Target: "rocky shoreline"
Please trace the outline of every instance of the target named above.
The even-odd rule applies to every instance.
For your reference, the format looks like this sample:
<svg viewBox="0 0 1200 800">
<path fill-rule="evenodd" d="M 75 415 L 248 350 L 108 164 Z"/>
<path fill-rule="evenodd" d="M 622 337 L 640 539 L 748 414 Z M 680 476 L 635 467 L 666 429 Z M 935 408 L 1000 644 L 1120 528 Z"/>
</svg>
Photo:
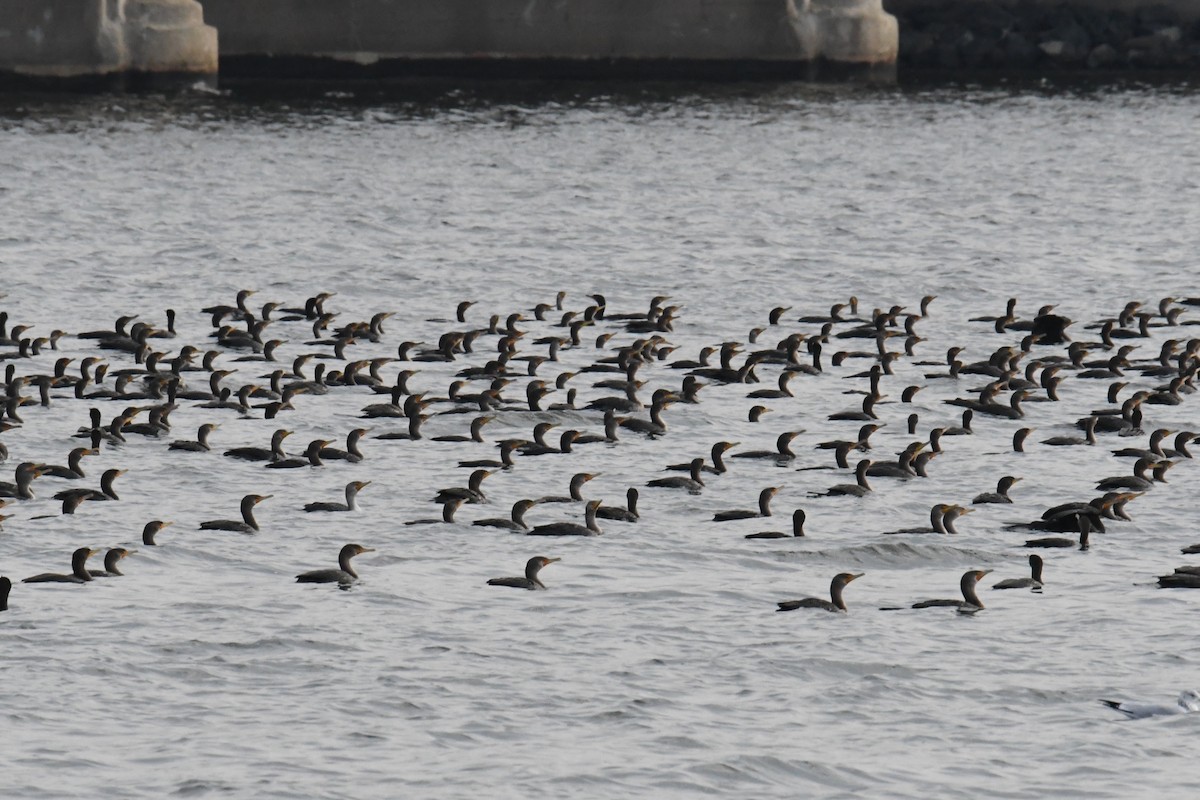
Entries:
<svg viewBox="0 0 1200 800">
<path fill-rule="evenodd" d="M 1094 4 L 1065 2 L 1055 5 L 1026 0 L 1007 5 L 990 2 L 943 1 L 889 10 L 900 22 L 898 68 L 999 71 L 1180 70 L 1200 67 L 1200 20 L 1190 20 L 1166 5 L 1145 6 L 1134 11 L 1096 8 Z"/>
</svg>

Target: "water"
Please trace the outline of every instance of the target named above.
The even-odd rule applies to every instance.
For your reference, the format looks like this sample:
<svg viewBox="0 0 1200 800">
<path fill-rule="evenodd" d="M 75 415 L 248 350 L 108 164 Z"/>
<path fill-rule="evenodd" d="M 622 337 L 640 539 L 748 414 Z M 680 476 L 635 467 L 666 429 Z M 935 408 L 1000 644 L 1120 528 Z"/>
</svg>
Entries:
<svg viewBox="0 0 1200 800">
<path fill-rule="evenodd" d="M 50 496 L 68 482 L 42 477 L 0 534 L 0 572 L 15 578 L 65 568 L 72 548 L 133 543 L 148 519 L 175 521 L 124 564 L 127 577 L 80 586 L 17 586 L 0 621 L 5 797 L 336 797 L 888 796 L 1188 796 L 1196 716 L 1126 723 L 1096 698 L 1167 700 L 1200 681 L 1186 631 L 1200 595 L 1153 589 L 1153 577 L 1187 561 L 1177 548 L 1196 542 L 1196 465 L 1183 462 L 1087 552 L 1049 551 L 1044 594 L 982 591 L 987 610 L 970 618 L 942 610 L 881 613 L 876 608 L 953 595 L 965 568 L 994 568 L 985 582 L 1026 574 L 1023 533 L 1001 529 L 1059 502 L 1091 498 L 1095 480 L 1130 469 L 1108 452 L 1127 438 L 1067 452 L 1035 444 L 1103 403 L 1107 381 L 1066 380 L 1059 405 L 1029 404 L 1027 421 L 977 419 L 975 436 L 950 438 L 923 482 L 877 481 L 865 499 L 808 499 L 848 475 L 809 468 L 833 463 L 814 443 L 858 431 L 825 415 L 859 405 L 861 359 L 830 369 L 792 381 L 796 399 L 767 401 L 773 412 L 751 425 L 745 386 L 707 386 L 701 404 L 668 409 L 669 435 L 524 460 L 485 482 L 489 505 L 462 507 L 457 525 L 403 526 L 439 514 L 430 497 L 467 479 L 456 460 L 494 456 L 493 440 L 526 434 L 542 418 L 595 432 L 595 414 L 507 412 L 484 429 L 487 445 L 365 440 L 363 463 L 279 472 L 213 455 L 178 454 L 143 438 L 84 461 L 91 487 L 105 468 L 122 467 L 119 502 L 88 503 L 66 518 Z M 745 339 L 775 305 L 792 305 L 785 318 L 821 313 L 853 292 L 868 310 L 936 294 L 917 357 L 936 362 L 956 342 L 971 361 L 1018 339 L 966 318 L 1000 312 L 1011 295 L 1024 315 L 1049 302 L 1083 326 L 1137 300 L 1193 296 L 1200 231 L 1200 97 L 1186 86 L 859 89 L 801 86 L 521 86 L 481 90 L 429 85 L 377 95 L 358 90 L 283 95 L 245 87 L 221 96 L 5 97 L 0 105 L 0 307 L 38 334 L 109 327 L 120 313 L 161 324 L 166 307 L 180 310 L 179 340 L 207 347 L 208 319 L 198 309 L 253 287 L 252 306 L 332 291 L 339 324 L 392 310 L 383 343 L 351 347 L 354 359 L 395 355 L 397 344 L 567 296 L 566 307 L 580 310 L 602 291 L 612 312 L 639 311 L 659 292 L 681 306 L 673 357 L 693 358 L 702 345 Z M 609 503 L 722 438 L 769 449 L 780 431 L 803 428 L 793 468 L 737 461 L 699 496 L 644 489 L 638 524 L 605 523 L 603 537 L 541 540 L 472 527 L 470 519 L 505 515 L 515 499 L 563 493 L 574 471 L 600 473 L 584 491 Z M 900 389 L 941 368 L 902 360 L 885 385 L 876 453 L 902 449 L 908 413 L 921 414 L 920 435 L 959 418 L 947 400 L 984 380 L 934 381 L 907 406 Z M 3 437 L 10 459 L 62 463 L 89 405 L 64 396 Z M 301 397 L 284 420 L 292 453 L 316 437 L 341 440 L 372 397 L 362 388 Z M 987 506 L 960 521 L 958 537 L 880 537 L 880 531 L 923 524 L 932 502 L 967 502 L 1005 474 L 1021 475 L 1011 507 Z M 278 423 L 180 404 L 169 439 L 191 437 L 201 422 L 219 421 L 214 448 L 265 444 Z M 292 583 L 297 572 L 330 565 L 348 540 L 377 548 L 355 560 L 364 580 L 351 591 Z M 831 575 L 844 570 L 867 573 L 846 590 L 849 614 L 773 613 L 775 600 L 826 593 Z M 258 537 L 197 531 L 199 521 L 234 516 L 243 493 L 264 493 Z M 482 365 L 496 345 L 487 335 L 467 360 L 421 365 L 412 387 L 442 395 L 461 364 Z M 543 571 L 547 593 L 487 587 L 537 553 L 563 558 Z M 781 485 L 773 520 L 713 524 L 713 511 L 750 506 L 766 485 Z M 354 479 L 371 480 L 354 515 L 303 514 L 303 502 L 337 499 Z M 1200 429 L 1191 399 L 1147 412 L 1147 426 Z M 743 534 L 785 525 L 798 505 L 809 512 L 808 538 L 750 542 Z M 50 370 L 55 357 L 93 354 L 95 344 L 66 336 L 56 352 L 18 363 L 19 374 Z M 277 323 L 281 363 L 311 350 L 306 324 Z M 538 373 L 547 378 L 594 360 L 593 332 Z M 432 417 L 425 434 L 464 433 L 470 414 Z M 579 518 L 578 507 L 538 505 L 529 522 Z M 222 357 L 234 387 L 267 371 Z M 644 392 L 678 384 L 680 373 L 652 366 Z M 1020 423 L 1038 428 L 1022 456 L 1008 442 Z M 522 351 L 545 352 L 530 340 L 562 329 L 531 321 Z M 1149 358 L 1180 329 L 1160 330 L 1134 356 Z M 464 325 L 445 322 L 461 299 L 478 300 Z M 372 435 L 405 427 L 402 421 L 371 421 Z M 577 375 L 581 400 L 605 394 Z M 130 403 L 98 402 L 108 420 Z"/>
</svg>

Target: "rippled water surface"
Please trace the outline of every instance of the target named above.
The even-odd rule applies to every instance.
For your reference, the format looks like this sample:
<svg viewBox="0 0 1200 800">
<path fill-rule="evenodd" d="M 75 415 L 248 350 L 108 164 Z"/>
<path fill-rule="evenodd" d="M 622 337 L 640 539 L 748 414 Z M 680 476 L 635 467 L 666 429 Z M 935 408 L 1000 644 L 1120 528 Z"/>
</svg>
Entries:
<svg viewBox="0 0 1200 800">
<path fill-rule="evenodd" d="M 995 569 L 982 583 L 1026 574 L 1023 532 L 1002 529 L 1060 502 L 1091 499 L 1096 480 L 1131 468 L 1108 451 L 1146 440 L 1105 436 L 1097 448 L 1049 448 L 1036 443 L 1104 404 L 1108 381 L 1063 380 L 1059 403 L 1028 403 L 1026 420 L 977 418 L 974 435 L 946 439 L 925 480 L 877 480 L 866 499 L 806 496 L 852 478 L 816 442 L 854 436 L 860 423 L 827 421 L 828 414 L 859 406 L 869 359 L 829 365 L 834 349 L 874 349 L 870 339 L 829 344 L 821 376 L 798 376 L 758 424 L 747 421 L 749 389 L 774 387 L 778 367 L 761 365 L 758 385 L 708 385 L 699 404 L 668 408 L 668 434 L 529 458 L 485 481 L 488 505 L 464 505 L 455 524 L 402 525 L 440 514 L 434 492 L 467 481 L 457 460 L 494 457 L 496 439 L 527 435 L 538 420 L 596 433 L 596 412 L 500 411 L 480 444 L 365 439 L 362 463 L 277 471 L 219 456 L 226 447 L 263 444 L 283 424 L 293 454 L 314 438 L 341 440 L 376 396 L 361 386 L 299 397 L 276 421 L 181 401 L 163 439 L 136 437 L 84 460 L 89 487 L 106 468 L 124 468 L 117 502 L 87 503 L 67 517 L 51 497 L 67 480 L 35 480 L 36 499 L 11 503 L 0 537 L 0 573 L 15 578 L 66 568 L 73 548 L 136 543 L 146 520 L 175 522 L 123 564 L 126 577 L 78 585 L 17 585 L 0 620 L 0 783 L 5 797 L 586 797 L 657 796 L 1190 797 L 1199 715 L 1127 723 L 1095 701 L 1102 696 L 1167 701 L 1200 682 L 1193 631 L 1200 594 L 1155 589 L 1153 578 L 1187 561 L 1178 548 L 1197 542 L 1197 464 L 1182 462 L 1087 551 L 1049 551 L 1044 593 L 984 591 L 985 612 L 876 610 L 956 594 L 964 569 Z M 123 313 L 162 326 L 167 307 L 179 310 L 178 337 L 156 347 L 211 346 L 208 306 L 253 288 L 252 308 L 330 291 L 338 325 L 393 311 L 381 342 L 359 341 L 348 358 L 395 357 L 399 343 L 471 328 L 566 293 L 565 308 L 580 312 L 603 292 L 609 314 L 643 311 L 656 293 L 680 306 L 670 360 L 734 339 L 750 350 L 820 327 L 794 321 L 857 294 L 864 312 L 936 294 L 915 353 L 884 378 L 873 455 L 887 455 L 960 417 L 943 401 L 984 385 L 986 378 L 930 379 L 955 343 L 971 362 L 1021 338 L 967 318 L 1058 303 L 1077 340 L 1098 340 L 1086 324 L 1117 314 L 1127 301 L 1200 296 L 1200 96 L 1183 87 L 866 89 L 789 86 L 402 88 L 382 97 L 355 90 L 290 94 L 244 88 L 217 96 L 0 97 L 0 307 L 33 335 L 107 328 Z M 639 523 L 604 522 L 601 537 L 537 539 L 470 526 L 523 498 L 564 493 L 573 472 L 597 473 L 584 492 L 609 504 L 723 438 L 756 450 L 799 428 L 794 464 L 736 459 L 698 495 L 643 488 Z M 94 404 L 108 420 L 136 401 L 77 400 L 63 387 L 48 408 L 22 407 L 23 426 L 5 433 L 4 480 L 21 461 L 62 463 Z M 881 537 L 881 531 L 923 524 L 933 502 L 968 502 L 1006 473 L 1021 476 L 1011 506 L 983 507 L 958 522 L 958 536 Z M 493 359 L 498 337 L 487 333 L 453 363 L 386 364 L 384 382 L 412 366 L 412 389 L 443 397 L 457 370 Z M 298 571 L 331 565 L 346 541 L 376 548 L 355 561 L 364 579 L 350 591 L 293 583 Z M 773 613 L 776 600 L 825 594 L 832 574 L 865 572 L 846 592 L 849 614 Z M 537 372 L 545 380 L 594 362 L 596 334 L 614 332 L 608 351 L 638 336 L 602 322 Z M 197 531 L 199 521 L 234 516 L 245 492 L 265 493 L 258 536 Z M 544 570 L 545 593 L 488 587 L 538 553 L 563 559 Z M 95 342 L 71 337 L 15 368 L 23 376 L 96 353 Z M 1200 429 L 1193 395 L 1180 404 L 1147 406 L 1145 428 Z M 712 523 L 714 511 L 752 506 L 764 486 L 780 486 L 773 519 Z M 304 514 L 304 502 L 339 499 L 348 480 L 370 480 L 355 514 Z M 317 347 L 307 323 L 275 322 L 282 364 Z M 522 323 L 521 354 L 546 354 L 537 337 L 565 334 L 556 314 Z M 229 352 L 217 359 L 233 389 L 270 371 Z M 754 541 L 744 534 L 785 526 L 799 506 L 809 513 L 806 538 Z M 211 455 L 166 450 L 208 421 L 219 422 Z M 1154 328 L 1132 357 L 1153 358 L 1166 338 L 1189 339 L 1196 327 Z M 683 377 L 662 362 L 644 366 L 642 397 Z M 541 504 L 528 514 L 532 523 L 581 518 L 579 505 Z M 464 433 L 471 414 L 434 414 L 425 435 Z M 583 371 L 570 381 L 582 402 L 608 393 Z M 753 346 L 746 338 L 779 305 L 793 308 Z M 1023 455 L 1009 445 L 1019 426 L 1037 428 Z M 372 420 L 370 436 L 406 429 L 404 420 Z M 1163 381 L 1133 374 L 1121 398 Z M 133 364 L 129 354 L 105 352 L 113 371 Z M 503 390 L 518 407 L 527 377 Z M 927 385 L 908 405 L 900 392 L 912 383 Z M 479 301 L 458 324 L 454 306 Z"/>
</svg>

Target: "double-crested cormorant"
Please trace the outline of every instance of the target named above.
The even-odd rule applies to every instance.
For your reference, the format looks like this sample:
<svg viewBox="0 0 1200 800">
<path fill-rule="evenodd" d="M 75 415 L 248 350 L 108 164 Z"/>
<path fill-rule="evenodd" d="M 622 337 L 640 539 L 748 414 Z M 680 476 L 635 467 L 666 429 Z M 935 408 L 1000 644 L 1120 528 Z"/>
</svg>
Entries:
<svg viewBox="0 0 1200 800">
<path fill-rule="evenodd" d="M 1194 566 L 1177 567 L 1172 574 L 1158 577 L 1157 581 L 1159 588 L 1200 588 L 1200 567 Z"/>
<path fill-rule="evenodd" d="M 30 462 L 24 462 L 15 467 L 15 483 L 0 482 L 0 498 L 15 498 L 24 500 L 33 499 L 34 494 L 31 488 L 32 481 L 42 474 L 41 465 Z"/>
<path fill-rule="evenodd" d="M 805 537 L 804 525 L 806 518 L 806 512 L 802 509 L 795 509 L 792 516 L 793 525 L 791 534 L 780 531 L 766 531 L 748 534 L 743 538 L 752 539 L 776 539 L 792 537 Z"/>
<path fill-rule="evenodd" d="M 22 583 L 43 583 L 47 582 L 68 583 L 84 583 L 92 580 L 92 576 L 86 567 L 86 562 L 89 557 L 99 551 L 85 547 L 81 547 L 75 550 L 72 555 L 72 570 L 71 574 L 43 573 L 24 579 Z"/>
<path fill-rule="evenodd" d="M 214 520 L 201 522 L 199 530 L 216 530 L 246 533 L 255 533 L 259 531 L 259 527 L 254 517 L 253 510 L 256 505 L 274 495 L 265 495 L 247 494 L 241 499 L 240 507 L 243 521 L 229 520 Z"/>
<path fill-rule="evenodd" d="M 120 560 L 136 552 L 136 550 L 131 550 L 124 548 L 116 547 L 118 548 L 110 548 L 105 554 L 103 570 L 88 570 L 90 576 L 94 578 L 123 576 L 118 565 Z"/>
<path fill-rule="evenodd" d="M 913 460 L 926 444 L 922 441 L 909 444 L 900 454 L 896 461 L 873 461 L 867 470 L 866 476 L 877 477 L 887 477 L 905 479 L 916 477 L 918 473 L 913 467 Z"/>
<path fill-rule="evenodd" d="M 307 467 L 322 467 L 321 452 L 324 447 L 329 444 L 330 440 L 315 439 L 311 441 L 305 450 L 304 458 L 292 457 L 269 461 L 264 467 L 272 469 L 291 469 Z"/>
<path fill-rule="evenodd" d="M 85 500 L 94 501 L 120 500 L 113 486 L 114 481 L 128 470 L 118 469 L 108 469 L 101 475 L 100 490 L 86 489 L 74 489 L 62 490 L 54 495 L 54 499 L 65 501 L 69 498 L 79 497 Z"/>
<path fill-rule="evenodd" d="M 1084 513 L 1076 513 L 1075 516 L 1079 531 L 1078 541 L 1063 537 L 1047 537 L 1025 540 L 1024 547 L 1051 548 L 1069 548 L 1077 546 L 1081 550 L 1087 550 L 1089 546 L 1089 535 L 1092 527 L 1090 516 Z"/>
<path fill-rule="evenodd" d="M 978 504 L 1012 503 L 1012 501 L 1008 494 L 1008 492 L 1015 483 L 1021 480 L 1021 477 L 1005 476 L 998 480 L 997 488 L 995 492 L 987 492 L 979 494 L 973 499 L 972 504 Z"/>
<path fill-rule="evenodd" d="M 713 521 L 727 521 L 752 518 L 771 517 L 770 501 L 782 487 L 766 487 L 759 493 L 758 510 L 740 509 L 730 510 L 714 513 Z"/>
<path fill-rule="evenodd" d="M 8 610 L 8 599 L 12 585 L 11 579 L 0 576 L 0 611 L 4 611 Z"/>
<path fill-rule="evenodd" d="M 783 432 L 777 437 L 776 450 L 760 450 L 744 451 L 731 454 L 731 458 L 773 459 L 778 463 L 782 464 L 795 459 L 795 454 L 790 447 L 791 442 L 804 431 L 800 430 Z"/>
<path fill-rule="evenodd" d="M 528 531 L 529 527 L 524 520 L 525 513 L 536 504 L 537 500 L 523 499 L 514 503 L 511 512 L 511 519 L 497 518 L 490 518 L 475 520 L 471 523 L 476 526 L 501 528 L 503 529 L 524 532 Z"/>
<path fill-rule="evenodd" d="M 422 519 L 407 521 L 403 524 L 407 526 L 433 524 L 447 524 L 455 522 L 454 517 L 457 511 L 464 502 L 464 499 L 455 497 L 448 500 L 442 503 L 442 515 L 441 519 Z"/>
<path fill-rule="evenodd" d="M 583 485 L 599 475 L 595 473 L 581 473 L 573 474 L 569 484 L 569 495 L 557 495 L 545 496 L 538 499 L 538 503 L 568 503 L 583 502 L 584 500 L 581 493 Z"/>
<path fill-rule="evenodd" d="M 471 473 L 467 487 L 451 487 L 440 489 L 433 500 L 434 502 L 443 503 L 453 499 L 457 499 L 467 503 L 481 503 L 486 501 L 486 497 L 481 488 L 483 480 L 494 473 L 490 470 L 478 469 Z"/>
<path fill-rule="evenodd" d="M 211 447 L 208 442 L 208 438 L 212 431 L 219 427 L 219 424 L 211 423 L 205 423 L 198 427 L 197 438 L 195 441 L 183 440 L 172 441 L 168 447 L 169 450 L 192 452 L 207 452 L 211 451 Z"/>
<path fill-rule="evenodd" d="M 142 534 L 142 541 L 145 546 L 158 546 L 155 537 L 158 532 L 174 523 L 171 521 L 154 520 L 145 524 Z"/>
<path fill-rule="evenodd" d="M 590 536 L 598 535 L 603 533 L 596 522 L 596 513 L 602 502 L 601 500 L 592 500 L 587 503 L 585 511 L 585 524 L 581 525 L 575 522 L 563 521 L 539 525 L 528 531 L 526 535 L 547 536 L 558 536 L 567 535 Z"/>
<path fill-rule="evenodd" d="M 984 608 L 976 592 L 976 583 L 992 571 L 988 570 L 970 570 L 963 574 L 960 580 L 960 588 L 963 595 L 963 600 L 951 599 L 936 599 L 923 601 L 913 604 L 912 608 L 917 609 L 936 607 L 954 607 L 962 611 L 974 611 Z"/>
<path fill-rule="evenodd" d="M 1178 715 L 1200 711 L 1200 691 L 1192 690 L 1184 690 L 1175 704 L 1158 704 L 1126 701 L 1098 700 L 1104 705 L 1125 714 L 1128 718 L 1137 719 L 1158 716 Z"/>
<path fill-rule="evenodd" d="M 724 460 L 724 454 L 729 450 L 737 446 L 739 442 L 720 441 L 714 444 L 711 449 L 712 466 L 703 463 L 701 459 L 703 473 L 724 474 L 727 470 Z M 668 465 L 664 470 L 690 472 L 692 468 L 692 462 Z"/>
<path fill-rule="evenodd" d="M 1167 469 L 1175 464 L 1170 461 L 1156 461 L 1150 458 L 1142 457 L 1135 462 L 1133 475 L 1116 476 L 1103 479 L 1097 483 L 1096 488 L 1104 491 L 1128 489 L 1136 491 L 1143 491 L 1153 488 L 1155 482 L 1166 482 L 1164 476 Z M 1153 478 L 1148 478 L 1145 474 L 1148 469 L 1152 469 Z"/>
<path fill-rule="evenodd" d="M 823 610 L 831 612 L 846 612 L 847 608 L 842 597 L 844 587 L 850 582 L 866 574 L 840 573 L 832 579 L 830 590 L 832 602 L 817 597 L 808 597 L 801 599 L 778 602 L 777 612 L 810 608 Z"/>
<path fill-rule="evenodd" d="M 460 461 L 457 465 L 462 468 L 486 468 L 496 470 L 508 470 L 514 466 L 513 453 L 524 445 L 529 444 L 528 440 L 516 439 L 507 439 L 498 443 L 501 455 L 500 460 L 488 459 Z"/>
<path fill-rule="evenodd" d="M 357 463 L 363 461 L 363 456 L 359 448 L 359 440 L 370 431 L 365 428 L 355 428 L 348 433 L 346 441 L 346 449 L 327 447 L 322 447 L 319 453 L 320 459 L 345 460 L 352 463 Z"/>
<path fill-rule="evenodd" d="M 338 561 L 339 568 L 320 569 L 306 572 L 296 576 L 296 581 L 303 583 L 337 583 L 344 586 L 354 582 L 359 577 L 351 565 L 351 559 L 361 553 L 374 552 L 374 548 L 368 548 L 358 544 L 346 544 L 340 549 Z"/>
<path fill-rule="evenodd" d="M 863 497 L 872 490 L 867 480 L 867 472 L 870 468 L 872 463 L 869 459 L 863 459 L 858 462 L 855 470 L 856 484 L 842 484 L 834 485 L 824 492 L 811 492 L 809 497 L 840 496 L 848 496 Z"/>
<path fill-rule="evenodd" d="M 234 448 L 224 451 L 224 456 L 251 461 L 278 461 L 287 457 L 282 447 L 283 439 L 292 434 L 292 430 L 278 429 L 272 435 L 270 448 L 252 447 L 242 447 Z"/>
<path fill-rule="evenodd" d="M 311 502 L 304 505 L 305 512 L 341 512 L 357 510 L 356 497 L 359 492 L 371 483 L 370 481 L 353 481 L 346 484 L 345 489 L 345 503 L 329 502 Z"/>
<path fill-rule="evenodd" d="M 504 586 L 529 590 L 546 589 L 545 585 L 541 582 L 538 576 L 541 569 L 547 565 L 562 560 L 558 558 L 550 558 L 537 556 L 529 559 L 526 564 L 524 577 L 514 577 L 492 578 L 487 581 L 488 585 L 497 586 Z"/>
<path fill-rule="evenodd" d="M 639 518 L 637 507 L 639 495 L 637 488 L 630 487 L 627 491 L 627 508 L 601 506 L 597 511 L 597 517 L 605 519 L 627 522 L 637 522 Z"/>
<path fill-rule="evenodd" d="M 647 487 L 664 488 L 681 488 L 698 495 L 705 485 L 701 475 L 704 468 L 704 458 L 696 457 L 690 464 L 690 477 L 675 476 L 653 479 L 647 482 Z"/>
<path fill-rule="evenodd" d="M 484 426 L 495 419 L 495 416 L 489 415 L 484 415 L 474 418 L 470 424 L 470 435 L 454 434 L 431 437 L 430 441 L 443 442 L 483 442 L 482 431 Z"/>
<path fill-rule="evenodd" d="M 1002 580 L 990 587 L 994 590 L 1030 588 L 1028 589 L 1039 590 L 1043 587 L 1043 559 L 1038 554 L 1031 554 L 1028 559 L 1031 570 L 1031 578 L 1018 578 Z"/>
<path fill-rule="evenodd" d="M 40 469 L 43 476 L 71 479 L 77 479 L 86 477 L 81 464 L 82 458 L 89 455 L 96 455 L 99 451 L 92 448 L 77 447 L 72 449 L 68 455 L 68 464 L 64 466 L 60 465 L 42 465 Z"/>
</svg>

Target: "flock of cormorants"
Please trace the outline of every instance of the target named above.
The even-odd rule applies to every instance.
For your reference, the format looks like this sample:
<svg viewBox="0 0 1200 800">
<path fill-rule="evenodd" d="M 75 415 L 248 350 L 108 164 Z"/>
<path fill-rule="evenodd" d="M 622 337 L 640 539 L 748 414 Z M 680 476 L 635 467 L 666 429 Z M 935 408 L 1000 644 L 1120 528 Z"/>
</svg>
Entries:
<svg viewBox="0 0 1200 800">
<path fill-rule="evenodd" d="M 19 442 L 22 427 L 49 413 L 78 414 L 83 445 L 70 448 L 64 465 L 52 465 L 50 452 L 16 464 L 13 481 L 0 483 L 0 508 L 31 500 L 40 479 L 85 480 L 85 459 L 107 448 L 127 448 L 132 464 L 137 441 L 171 437 L 170 414 L 184 402 L 211 412 L 193 440 L 177 439 L 166 445 L 176 458 L 232 458 L 261 463 L 270 470 L 319 469 L 328 461 L 364 462 L 360 443 L 371 429 L 351 429 L 341 450 L 329 439 L 313 439 L 299 455 L 285 450 L 287 416 L 303 414 L 306 396 L 331 393 L 372 400 L 360 409 L 365 419 L 403 421 L 404 429 L 372 437 L 421 446 L 424 422 L 434 415 L 475 414 L 462 434 L 431 437 L 436 441 L 484 443 L 488 424 L 509 414 L 566 412 L 591 421 L 591 430 L 567 429 L 551 439 L 556 423 L 542 419 L 526 437 L 499 439 L 496 458 L 462 460 L 468 482 L 436 493 L 441 515 L 405 524 L 453 524 L 461 507 L 487 502 L 483 482 L 498 471 L 521 470 L 534 455 L 570 455 L 587 446 L 620 447 L 622 435 L 670 438 L 670 418 L 701 402 L 701 391 L 745 394 L 747 421 L 768 425 L 766 401 L 783 404 L 802 393 L 803 383 L 832 373 L 854 381 L 862 404 L 827 416 L 842 438 L 813 442 L 849 479 L 809 494 L 815 503 L 866 497 L 873 482 L 922 480 L 950 436 L 970 436 L 984 417 L 1018 422 L 1012 450 L 1024 453 L 1032 428 L 1023 425 L 1033 403 L 1053 403 L 1079 383 L 1108 381 L 1108 405 L 1076 421 L 1082 436 L 1053 436 L 1038 442 L 1044 447 L 1101 447 L 1108 441 L 1138 444 L 1114 449 L 1114 457 L 1135 459 L 1132 472 L 1098 480 L 1094 496 L 1049 507 L 1037 519 L 1008 527 L 1063 535 L 1026 539 L 1026 548 L 1089 548 L 1091 535 L 1129 518 L 1129 504 L 1165 482 L 1168 470 L 1187 459 L 1196 433 L 1149 426 L 1150 408 L 1184 403 L 1200 368 L 1200 338 L 1187 337 L 1188 313 L 1200 300 L 1167 298 L 1152 306 L 1136 301 L 1083 325 L 1042 306 L 1033 317 L 1019 318 L 1015 298 L 1001 315 L 971 319 L 992 328 L 1000 344 L 982 360 L 965 361 L 963 347 L 949 347 L 944 361 L 915 361 L 932 294 L 911 311 L 900 305 L 861 314 L 857 298 L 835 304 L 828 313 L 795 317 L 785 305 L 770 309 L 745 340 L 713 342 L 686 359 L 670 341 L 683 309 L 666 296 L 653 297 L 644 311 L 616 312 L 601 294 L 588 295 L 584 308 L 567 308 L 567 295 L 481 323 L 467 321 L 474 302 L 464 300 L 435 342 L 385 340 L 389 311 L 351 322 L 330 306 L 335 293 L 322 292 L 291 308 L 275 300 L 251 309 L 251 290 L 242 290 L 233 302 L 200 309 L 211 320 L 211 342 L 180 343 L 172 310 L 162 326 L 125 314 L 106 330 L 36 333 L 0 312 L 0 361 L 5 361 L 0 434 Z M 637 523 L 639 487 L 628 487 L 624 508 L 585 495 L 594 473 L 578 472 L 566 494 L 514 500 L 509 518 L 473 518 L 471 525 L 539 537 L 600 535 L 600 520 Z M 647 480 L 643 488 L 698 494 L 713 489 L 727 472 L 754 462 L 783 467 L 797 463 L 796 442 L 804 430 L 779 431 L 772 450 L 739 450 L 740 442 L 718 441 L 706 455 L 656 467 L 672 474 Z M 1020 476 L 1006 475 L 969 504 L 935 503 L 927 525 L 879 533 L 956 535 L 955 522 L 982 504 L 1007 503 Z M 114 546 L 106 552 L 103 571 L 87 568 L 95 549 L 81 546 L 71 554 L 71 572 L 34 574 L 25 583 L 81 583 L 122 575 L 118 565 L 134 550 Z M 964 409 L 959 419 L 924 431 L 918 414 L 893 413 L 934 382 L 961 387 L 947 403 Z M 214 451 L 209 438 L 227 413 L 267 420 L 262 443 Z M 359 578 L 350 560 L 373 549 L 353 542 L 341 548 L 337 567 L 304 572 L 295 580 L 350 587 Z M 120 500 L 114 483 L 126 470 L 108 469 L 96 488 L 65 489 L 54 495 L 66 516 L 87 502 Z M 984 607 L 976 588 L 991 570 L 971 569 L 960 577 L 961 598 L 923 600 L 905 608 L 951 607 L 972 614 Z M 844 589 L 863 574 L 843 571 L 832 578 L 830 597 L 780 601 L 777 611 L 813 609 L 845 613 Z M 272 494 L 246 494 L 240 500 L 240 518 L 201 522 L 200 530 L 258 533 L 254 509 Z M 712 521 L 769 520 L 781 484 L 762 488 L 754 508 L 718 511 Z M 451 365 L 456 375 L 443 398 L 410 388 L 427 364 Z M 544 590 L 540 571 L 559 558 L 529 557 L 523 576 L 489 579 L 488 585 Z M 877 430 L 903 424 L 912 442 L 896 455 L 880 454 L 870 442 Z M 344 502 L 309 502 L 303 512 L 354 512 L 357 497 L 372 481 L 347 482 Z M 539 506 L 557 503 L 581 509 L 580 517 L 531 525 L 525 516 Z M 1000 581 L 991 588 L 1041 590 L 1045 561 L 1030 554 L 1031 577 Z M 1200 566 L 1183 566 L 1157 580 L 1163 588 L 1200 588 Z M 806 512 L 795 508 L 790 531 L 767 530 L 744 534 L 750 540 L 805 537 Z M 897 388 L 894 367 L 905 360 L 923 367 L 926 383 Z M 307 331 L 313 336 L 290 364 L 278 360 L 279 349 Z M 74 337 L 90 354 L 83 358 L 53 357 L 64 337 Z M 146 522 L 141 541 L 149 547 L 169 521 Z M 271 370 L 261 381 L 240 379 L 245 365 Z M 12 582 L 0 576 L 0 610 L 6 609 Z M 1048 405 L 1038 405 L 1038 421 L 1049 419 Z M 754 388 L 771 374 L 776 388 Z M 9 447 L 0 439 L 0 462 L 9 458 Z M 122 408 L 113 416 L 100 410 L 109 403 Z M 382 371 L 395 363 L 400 367 L 389 379 Z"/>
</svg>

